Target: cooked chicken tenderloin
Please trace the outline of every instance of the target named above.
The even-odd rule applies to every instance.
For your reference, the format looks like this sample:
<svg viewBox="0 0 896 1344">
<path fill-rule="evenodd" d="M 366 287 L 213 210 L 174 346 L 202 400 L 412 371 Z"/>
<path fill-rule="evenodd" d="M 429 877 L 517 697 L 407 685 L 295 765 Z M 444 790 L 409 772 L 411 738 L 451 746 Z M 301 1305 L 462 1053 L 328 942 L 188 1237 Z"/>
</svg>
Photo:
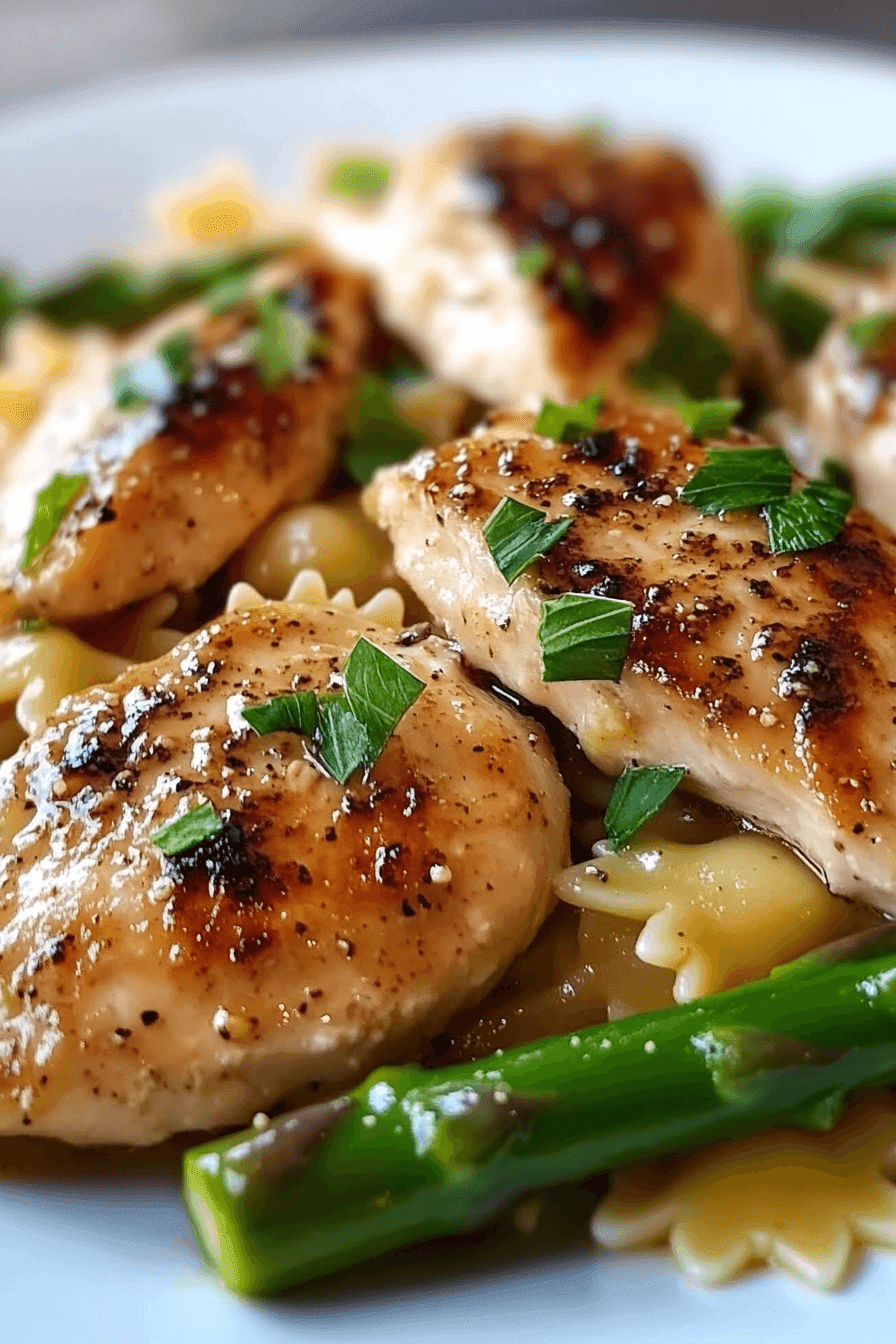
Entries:
<svg viewBox="0 0 896 1344">
<path fill-rule="evenodd" d="M 896 914 L 896 539 L 859 509 L 851 513 L 838 539 L 822 548 L 795 555 L 770 554 L 766 525 L 756 511 L 704 516 L 677 496 L 706 457 L 673 409 L 631 409 L 610 405 L 599 418 L 601 432 L 575 446 L 535 436 L 530 416 L 494 417 L 491 426 L 380 473 L 369 488 L 369 505 L 394 542 L 397 569 L 461 646 L 466 657 L 535 704 L 546 707 L 576 733 L 593 762 L 613 774 L 630 763 L 687 765 L 691 786 L 790 842 L 824 873 L 833 891 L 862 897 Z M 544 682 L 537 629 L 545 599 L 568 591 L 626 599 L 634 604 L 632 636 L 621 681 Z M 544 559 L 508 587 L 486 546 L 482 523 L 505 496 L 575 521 Z"/>
<path fill-rule="evenodd" d="M 125 344 L 94 342 L 83 365 L 55 390 L 44 413 L 17 446 L 0 475 L 0 619 L 33 614 L 64 622 L 97 616 L 165 590 L 188 591 L 203 581 L 283 502 L 311 499 L 334 466 L 334 431 L 350 394 L 357 358 L 368 327 L 366 282 L 336 266 L 309 247 L 258 275 L 256 296 L 268 304 L 265 318 L 257 316 L 254 298 L 236 299 L 230 312 L 210 318 L 199 305 L 169 315 Z M 23 552 L 39 497 L 57 474 L 85 480 L 44 548 L 23 569 Z M 121 410 L 113 393 L 113 374 L 126 367 L 137 370 L 136 378 L 159 383 L 160 392 Z M 182 375 L 167 380 L 157 352 L 183 332 L 188 346 Z M 264 370 L 254 349 L 263 339 L 269 348 Z"/>
<path fill-rule="evenodd" d="M 379 307 L 387 323 L 416 349 L 436 374 L 491 404 L 525 404 L 528 397 L 573 400 L 601 384 L 619 384 L 655 342 L 670 300 L 690 310 L 731 347 L 737 365 L 779 359 L 775 343 L 750 312 L 740 248 L 711 204 L 692 165 L 665 147 L 641 146 L 617 149 L 594 135 L 511 127 L 461 134 L 426 147 L 397 164 L 394 183 L 379 202 L 357 201 L 332 193 L 324 171 L 310 224 L 327 247 L 372 276 Z"/>
<path fill-rule="evenodd" d="M 867 288 L 845 312 L 833 322 L 814 356 L 796 371 L 788 386 L 793 414 L 780 417 L 781 427 L 795 459 L 811 471 L 819 471 L 827 459 L 843 463 L 851 477 L 858 502 L 892 529 L 896 529 L 896 281 L 890 280 L 884 287 Z"/>
<path fill-rule="evenodd" d="M 69 699 L 0 771 L 0 1131 L 49 1135 L 76 1143 L 152 1143 L 177 1130 L 241 1124 L 286 1098 L 347 1085 L 378 1064 L 409 1058 L 460 1009 L 477 1001 L 533 937 L 551 904 L 551 882 L 567 856 L 569 802 L 543 731 L 471 682 L 457 653 L 419 626 L 398 634 L 336 609 L 269 604 L 222 618 L 188 638 L 167 657 Z M 362 635 L 426 683 L 366 778 L 357 771 L 344 787 L 322 773 L 304 737 L 280 730 L 258 738 L 242 719 L 242 708 L 294 690 L 337 690 L 346 656 Z M 168 858 L 151 838 L 158 828 L 205 802 L 216 808 L 224 829 L 186 852 Z"/>
</svg>

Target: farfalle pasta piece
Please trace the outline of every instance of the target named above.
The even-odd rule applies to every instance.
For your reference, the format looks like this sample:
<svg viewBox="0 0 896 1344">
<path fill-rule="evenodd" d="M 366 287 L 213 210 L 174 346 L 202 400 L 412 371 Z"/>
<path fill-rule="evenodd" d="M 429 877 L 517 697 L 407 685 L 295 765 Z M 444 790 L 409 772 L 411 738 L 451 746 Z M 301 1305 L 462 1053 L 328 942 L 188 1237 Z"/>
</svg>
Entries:
<svg viewBox="0 0 896 1344">
<path fill-rule="evenodd" d="M 24 432 L 41 409 L 48 388 L 70 371 L 75 359 L 75 344 L 71 338 L 61 334 L 39 318 L 24 315 L 13 322 L 5 337 L 3 361 L 0 365 L 0 453 L 4 443 L 11 442 Z"/>
<path fill-rule="evenodd" d="M 270 228 L 274 222 L 269 203 L 261 196 L 253 179 L 243 164 L 231 159 L 222 159 L 211 164 L 201 178 L 191 180 L 189 185 L 179 185 L 156 195 L 152 203 L 152 213 L 165 233 L 180 242 L 197 243 L 217 243 L 243 239 Z"/>
<path fill-rule="evenodd" d="M 344 587 L 330 595 L 323 577 L 317 570 L 306 569 L 296 574 L 282 601 L 303 605 L 326 606 L 345 611 L 356 611 L 378 624 L 397 630 L 403 627 L 405 613 L 403 596 L 394 588 L 383 588 L 366 602 L 359 606 L 350 588 Z M 225 605 L 225 611 L 244 610 L 262 606 L 272 599 L 267 598 L 252 585 L 242 580 L 231 586 Z"/>
<path fill-rule="evenodd" d="M 637 955 L 648 964 L 675 969 L 674 999 L 680 1002 L 764 976 L 774 966 L 803 953 L 855 926 L 853 906 L 832 896 L 822 882 L 786 846 L 759 834 L 740 834 L 696 846 L 644 839 L 615 854 L 599 841 L 593 860 L 566 870 L 556 881 L 557 894 L 568 903 L 646 922 L 636 944 Z"/>
<path fill-rule="evenodd" d="M 654 1244 L 666 1238 L 680 1269 L 705 1286 L 727 1282 L 754 1262 L 764 1262 L 818 1289 L 833 1289 L 846 1277 L 855 1246 L 867 1245 L 896 1248 L 896 1187 L 886 1178 L 896 1175 L 896 1101 L 887 1093 L 854 1101 L 829 1133 L 814 1133 L 780 1129 L 645 1168 L 622 1171 L 612 1175 L 610 1192 L 601 1202 L 591 1222 L 596 1242 L 615 1251 Z"/>
</svg>

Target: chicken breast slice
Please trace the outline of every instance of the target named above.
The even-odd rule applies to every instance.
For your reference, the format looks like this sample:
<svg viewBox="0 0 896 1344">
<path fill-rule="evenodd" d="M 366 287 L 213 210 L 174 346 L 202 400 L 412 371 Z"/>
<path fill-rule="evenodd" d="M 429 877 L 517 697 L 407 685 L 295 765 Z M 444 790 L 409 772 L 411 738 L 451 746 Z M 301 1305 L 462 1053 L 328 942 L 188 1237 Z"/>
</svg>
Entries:
<svg viewBox="0 0 896 1344">
<path fill-rule="evenodd" d="M 757 513 L 704 516 L 677 496 L 705 455 L 704 447 L 690 440 L 675 410 L 608 405 L 599 418 L 604 433 L 574 446 L 535 436 L 531 416 L 502 417 L 470 437 L 419 453 L 406 464 L 380 472 L 369 488 L 368 504 L 393 541 L 397 569 L 474 663 L 535 704 L 546 707 L 574 732 L 598 767 L 616 775 L 628 764 L 686 764 L 692 787 L 788 841 L 825 875 L 832 890 L 896 910 L 896 539 L 860 509 L 852 512 L 837 540 L 818 550 L 788 556 L 769 553 L 766 526 Z M 544 682 L 537 630 L 544 598 L 568 592 L 593 593 L 634 603 L 633 632 L 621 681 Z M 539 565 L 508 586 L 486 548 L 482 523 L 506 495 L 575 522 Z"/>
<path fill-rule="evenodd" d="M 33 1132 L 79 1143 L 152 1143 L 177 1130 L 243 1124 L 256 1112 L 307 1089 L 343 1087 L 380 1063 L 411 1057 L 460 1008 L 478 1000 L 533 937 L 552 903 L 551 882 L 568 855 L 568 798 L 543 731 L 472 682 L 458 654 L 421 626 L 399 634 L 336 609 L 269 604 L 222 618 L 188 638 L 168 656 L 68 700 L 0 772 L 0 1132 Z M 242 707 L 294 689 L 334 690 L 345 657 L 362 635 L 426 682 L 425 689 L 398 725 L 367 780 L 357 772 L 344 787 L 323 774 L 298 734 L 280 732 L 257 738 L 242 718 Z M 168 858 L 150 839 L 157 828 L 205 801 L 214 804 L 224 825 L 221 833 L 179 856 Z"/>
<path fill-rule="evenodd" d="M 813 357 L 797 369 L 789 385 L 792 413 L 778 417 L 778 424 L 795 460 L 808 471 L 818 472 L 826 459 L 842 463 L 850 473 L 858 502 L 892 529 L 896 529 L 896 279 L 875 288 L 867 285 L 830 327 Z M 892 328 L 865 350 L 849 335 L 852 323 L 892 317 Z"/>
<path fill-rule="evenodd" d="M 307 249 L 258 276 L 257 294 L 280 293 L 292 319 L 306 322 L 318 338 L 306 360 L 300 353 L 286 374 L 266 384 L 252 355 L 254 308 L 251 300 L 242 301 L 222 317 L 208 317 L 198 305 L 168 315 L 124 346 L 98 339 L 88 345 L 82 366 L 54 392 L 44 413 L 7 459 L 0 477 L 0 621 L 27 614 L 67 622 L 96 616 L 169 589 L 187 592 L 203 581 L 283 502 L 311 499 L 334 466 L 334 431 L 351 391 L 351 379 L 367 329 L 366 283 Z M 113 371 L 151 356 L 165 339 L 186 329 L 194 337 L 193 375 L 140 409 L 120 410 L 113 399 Z M 47 545 L 25 572 L 19 567 L 38 496 L 57 474 L 88 478 Z"/>
<path fill-rule="evenodd" d="M 371 274 L 381 315 L 439 376 L 491 404 L 525 405 L 528 398 L 576 399 L 600 385 L 618 384 L 656 341 L 670 299 L 691 310 L 718 336 L 730 344 L 740 365 L 779 358 L 773 337 L 759 327 L 749 305 L 740 248 L 709 201 L 693 166 L 670 149 L 645 145 L 616 150 L 592 135 L 520 127 L 470 132 L 431 144 L 397 164 L 392 185 L 380 202 L 354 201 L 330 192 L 323 172 L 310 223 L 320 239 L 340 257 Z"/>
</svg>

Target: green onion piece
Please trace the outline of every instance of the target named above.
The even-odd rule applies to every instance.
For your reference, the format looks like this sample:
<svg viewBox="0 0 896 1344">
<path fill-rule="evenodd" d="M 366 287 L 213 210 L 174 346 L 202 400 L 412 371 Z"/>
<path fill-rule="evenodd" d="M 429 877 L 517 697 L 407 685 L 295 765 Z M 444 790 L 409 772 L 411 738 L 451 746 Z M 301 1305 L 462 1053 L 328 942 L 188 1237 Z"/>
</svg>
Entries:
<svg viewBox="0 0 896 1344">
<path fill-rule="evenodd" d="M 593 431 L 598 413 L 603 400 L 603 392 L 595 392 L 577 403 L 562 405 L 546 399 L 543 403 L 534 426 L 535 433 L 559 442 L 573 443 L 579 440 Z"/>
<path fill-rule="evenodd" d="M 538 637 L 542 652 L 544 682 L 584 680 L 600 680 L 619 681 L 630 642 L 633 606 L 625 601 L 584 594 L 569 593 L 544 603 L 538 631 Z"/>
<path fill-rule="evenodd" d="M 391 176 L 391 169 L 389 163 L 382 159 L 373 157 L 354 157 L 341 160 L 332 167 L 328 180 L 329 189 L 339 195 L 368 200 L 375 200 L 384 194 L 388 188 Z"/>
<path fill-rule="evenodd" d="M 288 378 L 299 375 L 306 367 L 312 355 L 322 353 L 324 346 L 323 338 L 316 332 L 307 316 L 292 309 L 288 296 L 273 292 L 262 297 L 257 306 L 258 329 L 254 351 L 260 380 L 265 387 L 274 388 Z"/>
<path fill-rule="evenodd" d="M 349 416 L 349 435 L 343 451 L 343 464 L 357 484 L 364 485 L 370 481 L 378 468 L 403 461 L 426 442 L 426 435 L 403 418 L 387 381 L 373 374 L 366 374 L 359 379 L 353 404 Z"/>
<path fill-rule="evenodd" d="M 592 297 L 592 290 L 590 282 L 582 266 L 574 259 L 566 259 L 560 266 L 558 272 L 558 278 L 563 291 L 572 306 L 580 315 L 586 313 Z"/>
<path fill-rule="evenodd" d="M 244 708 L 241 716 L 260 737 L 278 731 L 291 731 L 311 738 L 318 726 L 318 700 L 313 690 L 276 696 L 261 704 Z"/>
<path fill-rule="evenodd" d="M 33 518 L 26 536 L 19 567 L 22 572 L 27 571 L 40 553 L 53 537 L 61 522 L 68 512 L 75 498 L 87 484 L 89 478 L 86 474 L 66 475 L 57 473 L 43 490 L 38 493 Z"/>
<path fill-rule="evenodd" d="M 542 512 L 509 497 L 504 497 L 489 516 L 482 528 L 485 540 L 498 568 L 508 583 L 512 583 L 535 559 L 546 554 L 568 531 L 574 519 L 565 516 L 550 523 Z"/>
<path fill-rule="evenodd" d="M 707 464 L 698 470 L 681 492 L 681 499 L 705 513 L 719 514 L 729 510 L 756 508 L 786 497 L 790 492 L 792 467 L 780 447 L 750 449 L 707 449 Z"/>
<path fill-rule="evenodd" d="M 851 494 L 835 485 L 820 481 L 808 482 L 802 490 L 780 501 L 769 504 L 764 510 L 771 549 L 776 553 L 805 551 L 829 543 L 839 535 L 853 501 Z"/>
<path fill-rule="evenodd" d="M 19 306 L 37 312 L 53 325 L 68 329 L 86 324 L 99 325 L 116 332 L 136 327 L 183 302 L 206 295 L 229 278 L 249 274 L 268 258 L 283 253 L 294 244 L 293 240 L 281 238 L 210 258 L 204 255 L 191 256 L 163 267 L 154 266 L 142 267 L 123 261 L 112 261 L 86 271 L 65 284 L 24 294 Z"/>
<path fill-rule="evenodd" d="M 791 193 L 775 188 L 764 188 L 757 191 L 753 190 L 733 207 L 730 217 L 732 227 L 749 253 L 761 263 L 773 253 L 782 250 L 787 227 L 796 207 L 796 199 Z"/>
<path fill-rule="evenodd" d="M 204 841 L 221 833 L 223 824 L 213 805 L 207 802 L 192 810 L 151 834 L 150 841 L 169 856 L 175 856 L 194 848 Z"/>
<path fill-rule="evenodd" d="M 48 627 L 49 622 L 44 618 L 27 618 L 19 621 L 19 629 L 21 633 L 37 633 Z"/>
<path fill-rule="evenodd" d="M 786 224 L 782 246 L 787 250 L 847 264 L 862 265 L 878 261 L 877 244 L 890 244 L 896 228 L 896 182 L 883 180 L 854 185 L 836 193 L 827 192 L 799 201 Z"/>
<path fill-rule="evenodd" d="M 519 274 L 529 279 L 540 279 L 547 271 L 554 262 L 554 249 L 542 240 L 523 249 L 516 255 L 515 268 Z"/>
<path fill-rule="evenodd" d="M 722 437 L 726 434 L 732 422 L 743 407 L 743 403 L 738 399 L 722 399 L 701 401 L 685 400 L 677 403 L 677 408 L 688 427 L 691 436 L 697 440 Z"/>
<path fill-rule="evenodd" d="M 852 344 L 862 351 L 874 351 L 886 340 L 896 335 L 896 314 L 889 312 L 878 312 L 859 318 L 847 325 L 847 333 Z"/>
<path fill-rule="evenodd" d="M 774 324 L 787 354 L 794 358 L 806 358 L 813 353 L 833 317 L 833 309 L 795 285 L 778 280 L 765 273 L 761 273 L 754 279 L 753 292 L 757 303 Z"/>
<path fill-rule="evenodd" d="M 374 755 L 367 727 L 352 712 L 344 696 L 336 696 L 332 698 L 321 698 L 318 709 L 319 719 L 319 736 L 318 757 L 330 775 L 341 784 L 345 783 L 355 770 L 369 763 Z"/>
<path fill-rule="evenodd" d="M 372 763 L 380 754 L 399 721 L 424 690 L 426 684 L 365 638 L 360 638 L 344 665 L 343 676 L 346 701 L 356 719 L 364 725 L 369 738 L 370 752 L 366 762 Z"/>
<path fill-rule="evenodd" d="M 663 327 L 654 345 L 642 361 L 631 370 L 630 377 L 637 387 L 656 395 L 678 398 L 710 399 L 717 396 L 721 379 L 733 365 L 729 346 L 711 331 L 699 317 L 680 305 L 669 303 Z"/>
<path fill-rule="evenodd" d="M 672 794 L 687 772 L 685 766 L 667 766 L 663 767 L 628 767 L 616 782 L 605 815 L 605 824 L 609 846 L 614 850 L 626 845 L 645 822 L 655 815 L 666 800 Z"/>
</svg>

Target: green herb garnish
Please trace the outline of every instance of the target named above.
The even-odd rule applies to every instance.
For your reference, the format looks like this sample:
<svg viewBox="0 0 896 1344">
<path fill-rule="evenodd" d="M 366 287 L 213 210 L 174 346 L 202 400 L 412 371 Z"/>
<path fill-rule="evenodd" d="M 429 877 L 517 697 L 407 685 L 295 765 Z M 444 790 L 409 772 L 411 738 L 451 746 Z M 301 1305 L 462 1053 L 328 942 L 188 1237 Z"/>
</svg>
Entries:
<svg viewBox="0 0 896 1344">
<path fill-rule="evenodd" d="M 703 513 L 719 514 L 731 510 L 757 508 L 784 498 L 790 493 L 792 467 L 780 447 L 749 449 L 707 449 L 707 463 L 696 472 L 681 492 L 681 499 L 697 508 Z"/>
<path fill-rule="evenodd" d="M 99 325 L 118 333 L 136 327 L 180 304 L 209 293 L 228 280 L 247 275 L 272 256 L 285 252 L 292 244 L 291 240 L 279 239 L 210 258 L 204 255 L 189 257 L 166 266 L 138 266 L 131 262 L 113 261 L 91 269 L 62 285 L 23 293 L 18 306 L 38 313 L 53 325 L 68 329 L 87 324 Z"/>
<path fill-rule="evenodd" d="M 424 690 L 426 684 L 362 636 L 356 644 L 344 665 L 343 678 L 346 700 L 353 714 L 367 729 L 372 753 L 368 764 L 377 758 L 400 720 Z"/>
<path fill-rule="evenodd" d="M 118 366 L 112 374 L 112 395 L 117 408 L 127 410 L 141 408 L 153 402 L 165 402 L 172 399 L 178 387 L 188 384 L 194 373 L 193 338 L 189 331 L 183 330 L 174 333 L 161 342 L 153 353 L 130 364 Z"/>
<path fill-rule="evenodd" d="M 365 374 L 359 380 L 353 406 L 349 416 L 349 434 L 343 453 L 344 467 L 358 484 L 365 485 L 370 481 L 378 468 L 404 461 L 426 442 L 426 435 L 402 417 L 388 381 L 373 374 Z"/>
<path fill-rule="evenodd" d="M 515 268 L 519 274 L 529 279 L 539 279 L 546 273 L 553 263 L 555 254 L 553 248 L 542 240 L 528 246 L 517 253 L 515 261 Z"/>
<path fill-rule="evenodd" d="M 355 770 L 370 763 L 380 753 L 374 752 L 367 726 L 354 715 L 344 696 L 321 699 L 318 709 L 320 732 L 318 756 L 330 775 L 341 784 L 345 783 Z"/>
<path fill-rule="evenodd" d="M 173 857 L 194 848 L 203 842 L 221 833 L 223 829 L 223 823 L 212 804 L 208 802 L 192 810 L 151 834 L 150 841 L 168 856 Z"/>
<path fill-rule="evenodd" d="M 850 340 L 855 347 L 863 351 L 872 351 L 877 349 L 885 342 L 896 335 L 896 314 L 889 312 L 878 312 L 856 319 L 848 324 L 846 329 Z"/>
<path fill-rule="evenodd" d="M 26 618 L 19 621 L 19 629 L 21 633 L 37 633 L 47 628 L 48 622 L 46 618 Z"/>
<path fill-rule="evenodd" d="M 287 295 L 273 291 L 262 297 L 257 304 L 257 332 L 254 353 L 260 380 L 265 387 L 272 388 L 303 371 L 313 355 L 321 353 L 325 347 L 322 336 L 315 331 L 307 315 L 294 310 Z"/>
<path fill-rule="evenodd" d="M 896 183 L 884 180 L 853 185 L 839 191 L 802 196 L 775 188 L 762 191 L 753 190 L 747 199 L 735 207 L 732 220 L 735 229 L 754 256 L 761 261 L 774 252 L 789 252 L 857 266 L 879 264 L 881 247 L 891 247 L 896 225 Z"/>
<path fill-rule="evenodd" d="M 579 440 L 593 431 L 598 413 L 603 400 L 603 392 L 595 392 L 577 403 L 562 405 L 546 399 L 543 403 L 534 426 L 535 433 L 559 442 L 573 443 Z"/>
<path fill-rule="evenodd" d="M 329 189 L 339 195 L 368 200 L 375 200 L 384 194 L 388 188 L 391 176 L 391 169 L 389 163 L 379 158 L 371 157 L 353 157 L 344 159 L 334 165 L 330 171 L 328 182 Z"/>
<path fill-rule="evenodd" d="M 656 814 L 687 773 L 685 766 L 667 766 L 663 767 L 628 767 L 615 784 L 605 815 L 605 824 L 609 846 L 614 850 L 623 847 L 649 819 Z"/>
<path fill-rule="evenodd" d="M 838 460 L 831 458 L 826 458 L 822 463 L 822 480 L 826 483 L 837 487 L 852 496 L 854 492 L 852 478 L 847 468 Z"/>
<path fill-rule="evenodd" d="M 241 716 L 260 737 L 278 731 L 289 731 L 312 737 L 318 726 L 318 699 L 314 692 L 306 691 L 274 697 L 261 704 L 244 708 Z"/>
<path fill-rule="evenodd" d="M 542 652 L 543 674 L 545 682 L 584 680 L 619 681 L 630 642 L 633 607 L 629 602 L 592 595 L 568 593 L 544 603 L 538 631 L 538 637 Z"/>
<path fill-rule="evenodd" d="M 763 272 L 756 276 L 753 285 L 753 292 L 757 303 L 774 324 L 787 354 L 794 358 L 806 358 L 813 353 L 833 317 L 833 309 L 795 285 L 778 280 Z"/>
<path fill-rule="evenodd" d="M 731 424 L 743 407 L 743 403 L 738 399 L 704 400 L 703 401 L 685 400 L 677 403 L 677 407 L 693 438 L 698 440 L 722 437 L 726 434 Z"/>
<path fill-rule="evenodd" d="M 568 259 L 562 262 L 558 270 L 558 278 L 563 292 L 576 312 L 582 315 L 586 313 L 592 298 L 592 289 L 586 273 L 580 263 L 574 259 Z"/>
<path fill-rule="evenodd" d="M 568 516 L 549 522 L 544 513 L 509 497 L 504 497 L 489 516 L 483 527 L 483 534 L 496 565 L 508 583 L 512 583 L 535 559 L 546 554 L 568 531 L 574 520 Z"/>
<path fill-rule="evenodd" d="M 768 528 L 770 546 L 775 553 L 803 551 L 827 544 L 839 535 L 853 502 L 851 494 L 835 485 L 822 481 L 811 481 L 799 492 L 766 506 L 763 511 Z"/>
<path fill-rule="evenodd" d="M 56 474 L 45 488 L 38 493 L 33 518 L 26 536 L 22 555 L 19 564 L 20 571 L 26 572 L 39 554 L 53 537 L 61 522 L 68 513 L 75 498 L 87 484 L 89 477 L 85 474 L 68 475 Z"/>
<path fill-rule="evenodd" d="M 236 274 L 224 278 L 210 290 L 205 300 L 206 310 L 211 317 L 220 316 L 230 312 L 247 301 L 250 295 L 250 276 L 246 274 Z"/>
<path fill-rule="evenodd" d="M 630 377 L 636 386 L 655 395 L 677 398 L 709 399 L 717 396 L 721 379 L 732 367 L 732 355 L 729 346 L 711 331 L 699 317 L 680 305 L 669 303 L 663 327 L 654 345 L 642 361 L 631 370 Z"/>
</svg>

